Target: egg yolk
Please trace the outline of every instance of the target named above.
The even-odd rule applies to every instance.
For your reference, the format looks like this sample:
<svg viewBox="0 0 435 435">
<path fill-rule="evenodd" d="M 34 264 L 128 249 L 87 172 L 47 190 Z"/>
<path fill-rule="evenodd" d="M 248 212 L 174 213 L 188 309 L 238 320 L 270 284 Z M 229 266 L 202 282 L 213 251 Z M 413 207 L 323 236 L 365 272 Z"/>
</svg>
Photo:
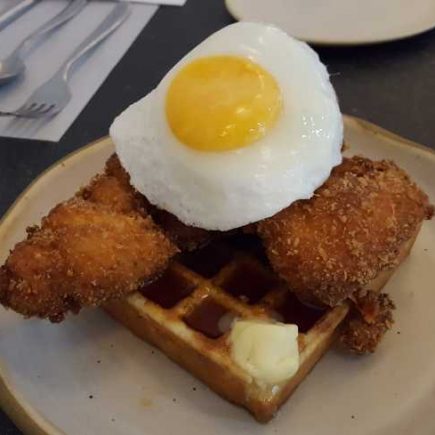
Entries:
<svg viewBox="0 0 435 435">
<path fill-rule="evenodd" d="M 274 77 L 259 65 L 246 58 L 222 55 L 198 59 L 183 67 L 173 79 L 169 87 L 166 100 L 166 114 L 169 126 L 179 141 L 192 149 L 211 152 L 228 151 L 246 146 L 264 137 L 273 127 L 280 115 L 283 104 L 280 89 Z"/>
</svg>

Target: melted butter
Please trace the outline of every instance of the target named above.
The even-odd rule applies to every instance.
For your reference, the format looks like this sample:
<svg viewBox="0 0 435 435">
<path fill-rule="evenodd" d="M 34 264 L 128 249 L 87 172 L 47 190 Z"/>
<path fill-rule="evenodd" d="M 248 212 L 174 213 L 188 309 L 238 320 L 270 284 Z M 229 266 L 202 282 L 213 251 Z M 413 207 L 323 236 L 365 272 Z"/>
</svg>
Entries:
<svg viewBox="0 0 435 435">
<path fill-rule="evenodd" d="M 243 320 L 237 320 L 233 325 L 230 336 L 230 340 L 232 348 L 232 356 L 236 363 L 260 383 L 272 384 L 278 384 L 292 377 L 297 371 L 299 367 L 298 328 L 296 325 L 291 325 L 279 323 L 267 323 L 259 321 Z"/>
</svg>

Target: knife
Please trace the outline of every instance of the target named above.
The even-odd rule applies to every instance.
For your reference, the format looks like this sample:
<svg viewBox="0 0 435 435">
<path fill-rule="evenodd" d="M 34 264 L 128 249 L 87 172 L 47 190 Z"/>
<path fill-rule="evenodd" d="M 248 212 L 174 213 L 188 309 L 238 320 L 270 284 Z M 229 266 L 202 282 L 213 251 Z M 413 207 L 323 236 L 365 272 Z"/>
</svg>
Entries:
<svg viewBox="0 0 435 435">
<path fill-rule="evenodd" d="M 0 12 L 0 31 L 15 20 L 22 15 L 40 0 L 20 0 L 18 3 Z"/>
</svg>

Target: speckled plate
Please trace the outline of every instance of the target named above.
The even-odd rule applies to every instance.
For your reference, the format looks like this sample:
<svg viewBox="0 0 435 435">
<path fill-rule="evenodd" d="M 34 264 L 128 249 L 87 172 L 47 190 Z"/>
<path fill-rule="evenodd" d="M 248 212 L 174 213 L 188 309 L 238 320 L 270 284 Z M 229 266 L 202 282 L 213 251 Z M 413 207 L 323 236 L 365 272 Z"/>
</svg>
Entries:
<svg viewBox="0 0 435 435">
<path fill-rule="evenodd" d="M 160 353 L 139 340 L 98 310 L 87 310 L 59 325 L 54 325 L 38 320 L 25 320 L 12 312 L 0 309 L 0 404 L 25 433 L 57 435 L 63 433 L 85 435 L 139 434 L 156 435 L 228 434 L 249 435 L 278 434 L 433 435 L 435 431 L 433 412 L 435 408 L 435 290 L 435 221 L 425 223 L 412 254 L 388 284 L 387 290 L 392 292 L 398 308 L 396 313 L 397 323 L 375 355 L 361 358 L 354 358 L 331 351 L 316 367 L 273 421 L 266 426 L 256 423 L 248 413 L 224 401 Z M 0 264 L 4 261 L 10 248 L 24 236 L 26 226 L 37 223 L 52 206 L 73 194 L 76 189 L 102 168 L 113 147 L 109 139 L 103 139 L 67 157 L 40 176 L 18 199 L 3 219 L 0 226 Z M 358 119 L 345 117 L 346 139 L 351 146 L 349 152 L 362 154 L 375 159 L 384 158 L 395 159 L 435 200 L 435 153 Z"/>
<path fill-rule="evenodd" d="M 380 43 L 408 37 L 416 35 L 435 27 L 435 2 L 431 0 L 415 0 L 411 2 L 407 0 L 331 0 L 325 1 L 307 0 L 226 0 L 227 9 L 237 20 L 266 22 L 276 24 L 295 37 L 313 44 L 324 45 L 354 45 Z"/>
</svg>

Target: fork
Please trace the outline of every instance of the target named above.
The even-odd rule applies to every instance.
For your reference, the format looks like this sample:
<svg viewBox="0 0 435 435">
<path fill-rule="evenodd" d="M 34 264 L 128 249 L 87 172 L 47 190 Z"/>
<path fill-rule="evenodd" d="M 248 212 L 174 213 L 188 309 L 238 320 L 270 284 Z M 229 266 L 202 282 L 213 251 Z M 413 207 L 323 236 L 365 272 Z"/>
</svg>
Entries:
<svg viewBox="0 0 435 435">
<path fill-rule="evenodd" d="M 11 81 L 24 73 L 26 68 L 23 58 L 28 54 L 29 50 L 33 47 L 47 35 L 67 22 L 80 13 L 87 4 L 88 0 L 73 0 L 59 13 L 41 26 L 25 38 L 15 49 L 10 55 L 0 61 L 0 85 Z"/>
<path fill-rule="evenodd" d="M 24 118 L 36 118 L 51 117 L 59 113 L 69 102 L 72 96 L 68 81 L 71 75 L 74 66 L 81 58 L 105 39 L 122 24 L 129 14 L 129 8 L 127 3 L 118 3 L 112 10 L 103 21 L 75 50 L 49 80 L 36 89 L 33 93 L 23 105 L 14 111 L 0 111 L 0 116 L 10 116 Z"/>
<path fill-rule="evenodd" d="M 17 19 L 35 5 L 39 0 L 21 0 L 7 9 L 0 12 L 0 31 L 7 26 Z"/>
</svg>

